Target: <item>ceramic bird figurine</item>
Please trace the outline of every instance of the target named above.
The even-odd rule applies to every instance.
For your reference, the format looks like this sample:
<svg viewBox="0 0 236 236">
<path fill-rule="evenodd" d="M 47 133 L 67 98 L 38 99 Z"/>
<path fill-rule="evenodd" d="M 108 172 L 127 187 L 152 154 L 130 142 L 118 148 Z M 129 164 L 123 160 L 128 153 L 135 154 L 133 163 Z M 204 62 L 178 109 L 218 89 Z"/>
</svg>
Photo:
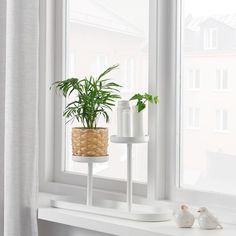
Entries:
<svg viewBox="0 0 236 236">
<path fill-rule="evenodd" d="M 194 224 L 195 218 L 193 214 L 189 212 L 188 208 L 189 207 L 185 205 L 181 205 L 179 210 L 174 213 L 174 218 L 176 225 L 180 228 L 191 228 L 193 224 Z"/>
<path fill-rule="evenodd" d="M 199 225 L 201 229 L 205 229 L 209 230 L 212 229 L 216 229 L 218 227 L 221 229 L 223 229 L 222 225 L 221 225 L 216 217 L 209 212 L 207 208 L 203 207 L 201 207 L 198 211 L 200 214 L 198 218 Z"/>
</svg>

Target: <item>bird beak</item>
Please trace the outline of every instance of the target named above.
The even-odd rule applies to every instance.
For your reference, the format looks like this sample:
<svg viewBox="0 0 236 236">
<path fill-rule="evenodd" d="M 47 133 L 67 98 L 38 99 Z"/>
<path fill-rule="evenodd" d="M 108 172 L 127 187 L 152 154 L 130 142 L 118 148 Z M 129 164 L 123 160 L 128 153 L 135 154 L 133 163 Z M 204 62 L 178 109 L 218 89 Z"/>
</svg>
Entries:
<svg viewBox="0 0 236 236">
<path fill-rule="evenodd" d="M 200 213 L 202 211 L 199 210 L 196 212 Z"/>
</svg>

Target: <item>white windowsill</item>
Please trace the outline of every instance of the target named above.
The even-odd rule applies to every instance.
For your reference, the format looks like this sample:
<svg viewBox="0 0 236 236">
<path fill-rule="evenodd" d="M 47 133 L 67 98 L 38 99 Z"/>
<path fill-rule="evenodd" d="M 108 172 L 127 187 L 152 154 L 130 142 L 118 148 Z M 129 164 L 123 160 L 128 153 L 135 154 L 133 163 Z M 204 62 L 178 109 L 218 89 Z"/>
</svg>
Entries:
<svg viewBox="0 0 236 236">
<path fill-rule="evenodd" d="M 67 225 L 86 229 L 110 234 L 128 236 L 126 235 L 145 236 L 192 236 L 190 235 L 197 236 L 235 236 L 236 234 L 236 225 L 227 224 L 223 224 L 224 230 L 200 230 L 197 221 L 192 229 L 180 229 L 176 227 L 174 221 L 162 222 L 140 222 L 98 215 L 67 210 L 49 207 L 47 201 L 41 203 L 38 209 L 38 219 Z"/>
<path fill-rule="evenodd" d="M 163 222 L 140 222 L 109 217 L 78 212 L 74 211 L 67 210 L 54 208 L 38 208 L 38 219 L 67 225 L 86 229 L 110 234 L 125 236 L 129 235 L 142 236 L 192 236 L 190 235 L 198 236 L 216 236 L 220 235 L 229 236 L 236 236 L 236 225 L 228 225 L 224 224 L 224 230 L 200 230 L 195 221 L 195 226 L 191 229 L 180 229 L 176 227 L 173 221 Z"/>
</svg>

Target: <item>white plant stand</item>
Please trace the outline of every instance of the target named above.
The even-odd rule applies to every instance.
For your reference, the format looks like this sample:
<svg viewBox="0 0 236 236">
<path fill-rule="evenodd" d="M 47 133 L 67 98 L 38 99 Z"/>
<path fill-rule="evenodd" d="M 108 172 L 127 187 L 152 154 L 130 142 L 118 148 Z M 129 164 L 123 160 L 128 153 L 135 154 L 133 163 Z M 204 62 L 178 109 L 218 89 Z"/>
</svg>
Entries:
<svg viewBox="0 0 236 236">
<path fill-rule="evenodd" d="M 108 161 L 109 160 L 109 156 L 93 157 L 72 156 L 73 161 L 83 163 L 87 163 L 88 165 L 87 185 L 87 198 L 86 202 L 88 206 L 90 206 L 92 205 L 93 197 L 93 163 L 103 163 Z"/>
<path fill-rule="evenodd" d="M 147 143 L 149 140 L 149 136 L 137 137 L 121 137 L 114 135 L 112 135 L 110 140 L 114 143 L 127 144 L 127 207 L 129 212 L 131 212 L 132 208 L 132 186 L 132 146 L 133 144 L 142 143 Z"/>
<path fill-rule="evenodd" d="M 100 163 L 109 161 L 109 156 L 97 157 L 89 157 L 73 156 L 73 161 L 84 163 L 88 164 L 87 191 L 86 204 L 77 199 L 70 197 L 58 197 L 50 202 L 52 207 L 73 210 L 89 213 L 107 216 L 120 218 L 139 221 L 147 221 L 154 222 L 171 220 L 172 214 L 170 210 L 163 209 L 162 207 L 139 204 L 134 204 L 132 200 L 132 145 L 140 143 L 146 143 L 150 140 L 148 136 L 140 137 L 125 137 L 111 136 L 111 142 L 115 143 L 126 144 L 127 146 L 127 203 L 123 202 L 108 200 L 101 200 L 93 199 L 93 163 Z"/>
</svg>

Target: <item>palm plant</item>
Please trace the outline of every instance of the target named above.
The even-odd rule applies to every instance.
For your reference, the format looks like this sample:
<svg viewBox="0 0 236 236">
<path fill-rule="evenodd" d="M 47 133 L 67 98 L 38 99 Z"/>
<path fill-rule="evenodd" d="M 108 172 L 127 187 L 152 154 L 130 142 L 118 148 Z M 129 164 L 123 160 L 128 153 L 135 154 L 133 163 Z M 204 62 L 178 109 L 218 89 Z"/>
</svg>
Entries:
<svg viewBox="0 0 236 236">
<path fill-rule="evenodd" d="M 77 94 L 75 100 L 66 105 L 65 109 L 63 113 L 64 117 L 69 121 L 74 121 L 75 118 L 79 122 L 81 122 L 84 128 L 93 129 L 97 127 L 97 123 L 100 116 L 104 118 L 106 122 L 109 122 L 109 118 L 108 111 L 112 109 L 115 105 L 115 101 L 121 98 L 119 94 L 119 88 L 122 87 L 118 84 L 113 82 L 109 79 L 104 78 L 106 75 L 119 66 L 120 65 L 113 65 L 107 69 L 96 78 L 92 76 L 83 79 L 73 78 L 61 81 L 56 81 L 53 85 L 57 91 L 61 92 L 64 97 L 69 97 L 73 93 Z"/>
</svg>

